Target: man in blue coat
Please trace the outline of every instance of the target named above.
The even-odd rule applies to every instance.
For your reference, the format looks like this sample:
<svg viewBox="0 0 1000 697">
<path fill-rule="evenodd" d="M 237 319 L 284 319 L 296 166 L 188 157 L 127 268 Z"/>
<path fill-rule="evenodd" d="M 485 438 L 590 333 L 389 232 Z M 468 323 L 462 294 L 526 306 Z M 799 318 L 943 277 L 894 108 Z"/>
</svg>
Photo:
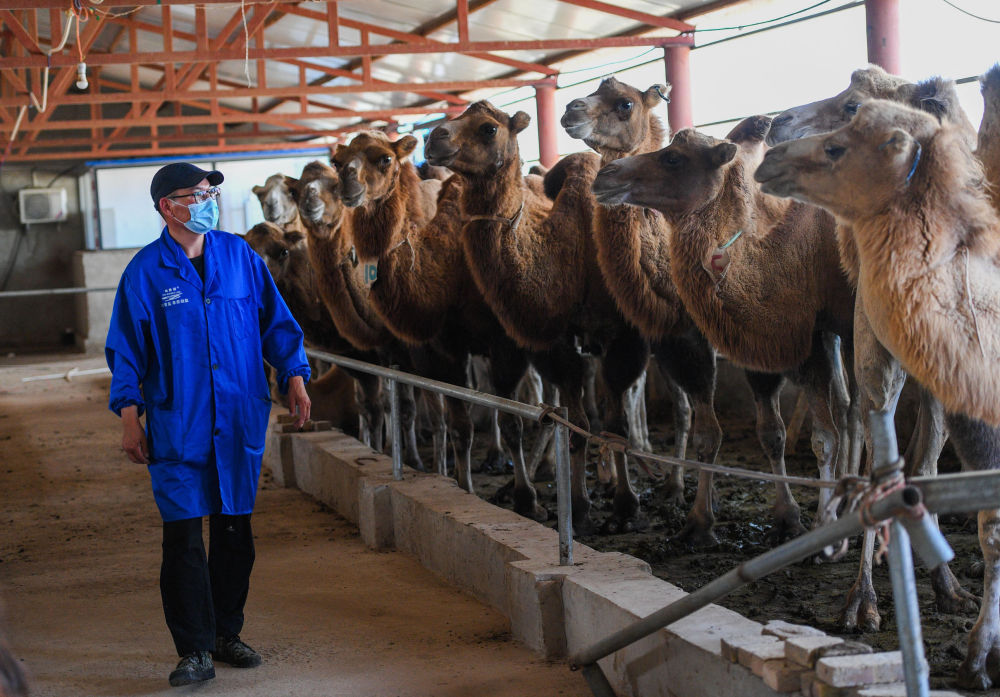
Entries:
<svg viewBox="0 0 1000 697">
<path fill-rule="evenodd" d="M 163 551 L 160 584 L 166 621 L 181 660 L 168 679 L 174 687 L 214 678 L 213 659 L 244 668 L 259 665 L 262 658 L 239 638 L 255 553 L 250 520 L 254 505 L 271 402 L 263 361 L 274 367 L 298 427 L 309 418 L 311 404 L 303 385 L 310 373 L 303 347 L 303 334 L 279 294 L 264 263 L 239 236 L 217 230 L 219 187 L 224 175 L 180 162 L 160 168 L 149 187 L 154 206 L 167 223 L 158 240 L 141 249 L 127 266 L 118 287 L 105 352 L 112 375 L 109 407 L 123 419 L 122 448 L 133 462 L 148 465 L 154 496 L 163 520 Z M 201 517 L 209 517 L 209 557 L 205 553 Z M 138 418 L 146 413 L 146 429 Z"/>
</svg>

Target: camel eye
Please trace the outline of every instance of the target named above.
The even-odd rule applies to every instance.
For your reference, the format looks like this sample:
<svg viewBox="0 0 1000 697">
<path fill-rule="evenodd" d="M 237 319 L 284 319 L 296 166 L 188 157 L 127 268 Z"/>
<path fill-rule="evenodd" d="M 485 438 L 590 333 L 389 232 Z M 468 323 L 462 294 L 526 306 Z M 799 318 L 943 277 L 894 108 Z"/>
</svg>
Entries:
<svg viewBox="0 0 1000 697">
<path fill-rule="evenodd" d="M 288 257 L 290 253 L 288 249 L 282 249 L 280 253 L 279 254 L 279 260 L 283 260 Z"/>
<path fill-rule="evenodd" d="M 615 108 L 620 114 L 630 114 L 632 110 L 633 106 L 633 101 L 623 99 L 616 103 Z"/>
<path fill-rule="evenodd" d="M 841 158 L 846 153 L 846 148 L 833 144 L 829 144 L 824 147 L 824 151 L 829 159 L 835 161 Z"/>
<path fill-rule="evenodd" d="M 677 153 L 668 151 L 663 154 L 660 159 L 661 163 L 666 167 L 671 168 L 676 168 L 682 164 L 683 158 L 679 155 Z"/>
<path fill-rule="evenodd" d="M 857 111 L 859 107 L 859 103 L 855 102 L 850 102 L 844 105 L 844 112 L 848 115 L 853 116 Z"/>
<path fill-rule="evenodd" d="M 497 125 L 490 123 L 485 123 L 478 128 L 480 134 L 486 137 L 491 138 L 496 135 L 497 131 Z"/>
<path fill-rule="evenodd" d="M 377 165 L 381 168 L 387 168 L 391 164 L 392 160 L 391 156 L 387 155 L 382 155 L 377 161 Z"/>
</svg>

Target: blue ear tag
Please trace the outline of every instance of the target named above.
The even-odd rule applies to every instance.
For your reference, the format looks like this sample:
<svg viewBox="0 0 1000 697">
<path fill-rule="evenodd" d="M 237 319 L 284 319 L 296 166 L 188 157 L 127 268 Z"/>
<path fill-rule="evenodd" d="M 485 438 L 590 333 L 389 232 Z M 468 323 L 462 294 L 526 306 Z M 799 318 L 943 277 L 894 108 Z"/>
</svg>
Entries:
<svg viewBox="0 0 1000 697">
<path fill-rule="evenodd" d="M 363 278 L 365 286 L 370 289 L 373 284 L 377 279 L 378 275 L 378 268 L 376 263 L 365 262 L 362 266 Z"/>
</svg>

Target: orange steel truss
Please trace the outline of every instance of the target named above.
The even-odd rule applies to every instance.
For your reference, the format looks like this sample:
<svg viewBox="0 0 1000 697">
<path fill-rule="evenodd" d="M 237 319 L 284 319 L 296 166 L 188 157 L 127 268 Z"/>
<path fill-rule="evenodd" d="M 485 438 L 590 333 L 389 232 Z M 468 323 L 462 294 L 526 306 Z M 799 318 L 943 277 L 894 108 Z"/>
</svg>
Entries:
<svg viewBox="0 0 1000 697">
<path fill-rule="evenodd" d="M 89 21 L 77 21 L 64 46 L 58 46 L 73 6 L 72 0 L 0 0 L 0 148 L 6 148 L 1 162 L 235 152 L 300 147 L 310 140 L 340 138 L 346 133 L 409 114 L 460 113 L 469 102 L 462 94 L 485 88 L 554 87 L 558 70 L 548 65 L 583 51 L 606 47 L 649 46 L 692 46 L 692 26 L 675 16 L 657 16 L 594 0 L 538 0 L 577 6 L 638 22 L 634 29 L 617 35 L 586 39 L 544 39 L 524 41 L 478 41 L 469 35 L 469 16 L 497 0 L 456 0 L 454 10 L 436 17 L 406 33 L 343 16 L 348 0 L 308 4 L 270 0 L 196 0 L 106 0 L 98 5 L 80 0 L 77 13 L 90 11 Z M 494 79 L 396 83 L 372 77 L 372 65 L 385 55 L 459 53 L 509 69 Z M 304 18 L 320 24 L 325 46 L 275 47 L 267 41 L 267 30 L 286 15 Z M 319 95 L 358 95 L 389 92 L 406 93 L 413 99 L 404 106 L 359 110 L 340 108 L 318 100 Z M 254 61 L 256 85 L 219 77 L 219 61 Z M 294 67 L 298 74 L 298 84 L 267 85 L 267 65 L 273 61 Z M 195 33 L 175 28 L 171 9 L 180 6 L 194 7 Z M 211 35 L 206 18 L 206 6 L 232 7 L 228 20 Z M 89 87 L 84 91 L 73 88 L 81 55 L 85 58 Z M 510 57 L 511 51 L 553 52 L 539 63 Z M 438 41 L 428 35 L 455 24 L 459 41 Z M 135 9 L 158 7 L 160 24 L 135 18 Z M 344 45 L 340 36 L 342 27 L 361 33 L 359 45 Z M 107 77 L 107 66 L 129 66 L 129 80 Z M 139 37 L 158 41 L 158 50 L 138 51 Z M 337 68 L 317 61 L 332 57 L 347 59 Z M 140 81 L 140 70 L 160 75 L 153 83 Z M 48 35 L 39 33 L 39 18 L 48 15 Z M 668 29 L 679 34 L 649 36 L 652 29 Z M 241 99 L 239 109 L 221 102 Z M 723 0 L 714 8 L 745 0 Z M 348 84 L 328 84 L 337 79 L 354 81 Z M 307 71 L 321 76 L 307 80 Z"/>
</svg>

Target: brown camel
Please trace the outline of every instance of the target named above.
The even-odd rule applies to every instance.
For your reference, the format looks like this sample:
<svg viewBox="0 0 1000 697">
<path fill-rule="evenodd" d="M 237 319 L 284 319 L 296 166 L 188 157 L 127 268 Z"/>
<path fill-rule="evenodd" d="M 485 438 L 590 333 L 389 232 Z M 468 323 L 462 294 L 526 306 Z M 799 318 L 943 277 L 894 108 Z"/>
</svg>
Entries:
<svg viewBox="0 0 1000 697">
<path fill-rule="evenodd" d="M 685 458 L 691 424 L 693 402 L 696 459 L 713 463 L 721 441 L 721 430 L 714 411 L 715 352 L 688 316 L 671 278 L 666 221 L 660 213 L 623 204 L 597 206 L 593 229 L 598 261 L 607 286 L 624 316 L 650 341 L 653 353 L 674 394 L 676 457 Z M 652 110 L 668 97 L 670 86 L 654 85 L 644 92 L 610 77 L 589 96 L 569 102 L 561 122 L 568 135 L 581 139 L 600 154 L 602 166 L 622 157 L 660 149 L 667 130 Z M 687 524 L 678 537 L 700 543 L 713 541 L 712 474 L 700 473 L 698 491 Z M 683 468 L 674 467 L 667 498 L 682 504 L 684 491 Z M 797 522 L 789 532 L 802 528 Z M 791 516 L 783 514 L 780 518 L 787 521 Z"/>
<path fill-rule="evenodd" d="M 284 229 L 305 233 L 305 228 L 302 223 L 297 206 L 290 191 L 290 186 L 294 185 L 295 179 L 279 173 L 269 176 L 263 186 L 257 185 L 252 188 L 253 193 L 259 198 L 265 221 L 274 223 Z"/>
<path fill-rule="evenodd" d="M 980 79 L 982 93 L 984 101 L 984 112 L 979 130 L 976 154 L 983 163 L 987 180 L 990 184 L 990 192 L 994 207 L 1000 211 L 1000 62 L 985 73 Z"/>
<path fill-rule="evenodd" d="M 597 168 L 597 157 L 584 153 L 571 155 L 560 163 L 562 185 L 554 201 L 539 196 L 523 181 L 517 136 L 531 120 L 523 111 L 511 116 L 482 101 L 472 104 L 462 115 L 436 128 L 430 135 L 425 152 L 432 163 L 447 166 L 462 177 L 463 244 L 465 257 L 475 284 L 509 336 L 521 346 L 532 351 L 531 362 L 542 376 L 557 386 L 573 423 L 588 425 L 583 403 L 584 362 L 576 342 L 602 357 L 601 376 L 608 389 L 607 430 L 621 435 L 624 431 L 622 396 L 643 372 L 648 356 L 648 343 L 622 318 L 602 281 L 590 228 L 595 204 L 588 188 Z M 584 463 L 585 451 L 583 438 L 571 437 L 572 467 L 572 501 L 574 524 L 579 532 L 591 527 Z M 614 458 L 617 477 L 613 517 L 608 529 L 626 529 L 636 524 L 639 500 L 630 483 L 624 456 Z"/>
<path fill-rule="evenodd" d="M 353 239 L 360 261 L 377 265 L 376 279 L 371 287 L 370 302 L 392 332 L 410 345 L 416 368 L 422 375 L 454 384 L 466 383 L 466 367 L 471 353 L 490 356 L 490 382 L 505 396 L 511 397 L 528 366 L 526 354 L 510 341 L 475 287 L 465 263 L 461 239 L 461 180 L 454 176 L 444 182 L 435 215 L 422 226 L 412 212 L 419 208 L 410 199 L 420 198 L 413 165 L 406 160 L 416 141 L 408 136 L 394 142 L 379 133 L 360 134 L 349 145 L 337 148 L 333 160 L 343 179 L 341 197 L 351 211 Z M 543 521 L 548 512 L 538 504 L 523 456 L 520 418 L 504 415 L 501 431 L 515 460 L 514 502 L 517 512 Z M 473 429 L 468 401 L 447 399 L 448 419 L 456 456 L 456 478 L 463 489 L 473 493 L 471 455 Z"/>
<path fill-rule="evenodd" d="M 848 88 L 834 97 L 787 110 L 774 119 L 768 141 L 773 144 L 794 138 L 830 131 L 847 123 L 865 101 L 877 98 L 888 99 L 929 111 L 957 126 L 970 144 L 974 142 L 974 130 L 959 103 L 953 82 L 938 77 L 917 83 L 886 73 L 881 67 L 871 65 L 853 73 Z M 859 302 L 855 308 L 855 370 L 858 387 L 857 410 L 863 414 L 876 410 L 893 415 L 906 377 L 898 360 L 876 338 L 862 306 Z M 903 455 L 911 474 L 935 475 L 937 471 L 937 461 L 946 441 L 944 409 L 930 392 L 920 387 L 916 428 Z M 875 534 L 867 533 L 864 538 L 859 575 L 849 594 L 839 621 L 845 629 L 860 628 L 876 632 L 881 622 L 871 576 Z M 930 572 L 937 605 L 942 612 L 974 611 L 976 599 L 963 589 L 947 564 Z M 859 266 L 853 235 L 848 225 L 839 220 L 837 233 L 842 265 L 853 285 L 857 285 Z M 861 454 L 852 452 L 851 471 L 857 472 Z M 864 427 L 864 437 L 871 454 L 870 432 Z M 855 438 L 851 441 L 860 444 L 861 438 Z"/>
<path fill-rule="evenodd" d="M 350 260 L 350 216 L 346 215 L 340 196 L 340 178 L 334 169 L 318 161 L 307 164 L 301 176 L 291 188 L 307 232 L 307 246 L 309 261 L 316 275 L 318 293 L 337 330 L 361 355 L 355 356 L 370 362 L 409 367 L 409 359 L 371 307 L 362 275 L 363 268 L 354 266 Z M 384 414 L 379 379 L 364 373 L 353 374 L 362 390 L 362 413 L 365 419 L 361 433 L 376 450 L 382 450 Z M 404 462 L 417 469 L 423 469 L 417 449 L 415 429 L 415 409 L 411 389 L 402 389 L 401 417 L 405 449 L 403 455 Z"/>
<path fill-rule="evenodd" d="M 764 141 L 770 121 L 766 116 L 745 119 L 722 141 L 686 128 L 677 134 L 669 146 L 657 152 L 620 159 L 603 168 L 592 185 L 599 201 L 610 204 L 628 203 L 658 209 L 668 221 L 672 279 L 690 315 L 714 347 L 737 364 L 757 372 L 784 375 L 805 387 L 813 419 L 812 444 L 822 479 L 830 480 L 847 466 L 839 436 L 846 431 L 848 398 L 836 387 L 839 361 L 823 334 L 838 335 L 850 346 L 854 296 L 838 266 L 833 217 L 816 208 L 763 195 L 751 177 L 766 148 Z M 798 509 L 786 487 L 779 489 L 774 511 L 777 524 L 800 528 Z M 773 452 L 772 467 L 784 464 L 776 452 L 783 444 L 784 430 L 775 404 L 770 416 L 779 426 L 769 431 L 775 443 L 762 442 Z M 821 514 L 829 494 L 820 494 Z"/>
<path fill-rule="evenodd" d="M 295 230 L 287 231 L 270 222 L 263 222 L 251 228 L 244 237 L 252 249 L 263 258 L 281 295 L 303 330 L 307 344 L 334 353 L 352 352 L 353 348 L 336 330 L 319 297 L 315 274 L 309 263 L 304 234 Z M 345 432 L 357 436 L 359 412 L 354 381 L 345 371 L 333 366 L 321 376 L 305 385 L 313 402 L 312 419 L 318 421 L 328 421 Z"/>
<path fill-rule="evenodd" d="M 904 367 L 945 405 L 950 437 L 966 469 L 992 469 L 1000 466 L 1000 377 L 995 369 L 1000 350 L 1000 219 L 986 191 L 981 162 L 975 158 L 962 125 L 884 99 L 862 103 L 852 121 L 835 131 L 781 144 L 770 151 L 755 175 L 767 191 L 824 206 L 851 227 L 859 257 L 859 298 L 879 340 L 901 361 Z M 978 690 L 1000 685 L 1000 616 L 1000 509 L 979 513 L 979 534 L 985 560 L 984 593 L 979 618 L 971 633 L 968 652 L 959 672 L 959 685 Z"/>
</svg>

